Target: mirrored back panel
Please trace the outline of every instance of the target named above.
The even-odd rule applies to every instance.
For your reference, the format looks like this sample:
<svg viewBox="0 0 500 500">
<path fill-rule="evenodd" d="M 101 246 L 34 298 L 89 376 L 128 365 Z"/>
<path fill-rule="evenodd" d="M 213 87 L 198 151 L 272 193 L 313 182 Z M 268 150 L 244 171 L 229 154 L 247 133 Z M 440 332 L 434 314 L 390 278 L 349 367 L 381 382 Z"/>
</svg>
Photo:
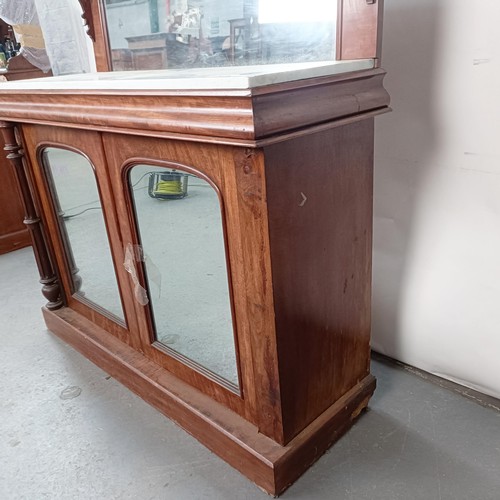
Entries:
<svg viewBox="0 0 500 500">
<path fill-rule="evenodd" d="M 62 238 L 65 247 L 72 280 L 72 293 L 74 297 L 109 313 L 123 323 L 125 320 L 103 215 L 102 207 L 93 166 L 85 156 L 77 152 L 55 147 L 46 147 L 41 155 L 43 165 L 50 188 L 55 210 L 58 218 Z"/>
<path fill-rule="evenodd" d="M 306 2 L 295 0 L 165 0 L 104 0 L 104 6 L 113 70 L 141 70 L 177 68 L 219 67 L 223 66 L 306 62 L 335 60 L 337 13 L 337 0 L 310 0 Z"/>
<path fill-rule="evenodd" d="M 212 184 L 200 176 L 182 170 L 146 165 L 136 165 L 129 170 L 129 184 L 140 245 L 140 253 L 144 272 L 153 327 L 153 343 L 168 353 L 181 355 L 178 359 L 220 377 L 234 386 L 238 387 L 238 370 L 229 285 L 228 267 L 226 261 L 225 237 L 219 196 Z"/>
</svg>

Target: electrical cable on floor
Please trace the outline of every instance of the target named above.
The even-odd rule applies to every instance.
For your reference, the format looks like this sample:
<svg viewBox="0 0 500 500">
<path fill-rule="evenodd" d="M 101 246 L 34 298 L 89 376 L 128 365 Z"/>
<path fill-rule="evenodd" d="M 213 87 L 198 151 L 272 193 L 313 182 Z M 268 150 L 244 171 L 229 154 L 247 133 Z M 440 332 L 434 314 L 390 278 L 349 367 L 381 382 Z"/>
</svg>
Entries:
<svg viewBox="0 0 500 500">
<path fill-rule="evenodd" d="M 63 220 L 68 220 L 75 217 L 79 216 L 91 210 L 102 210 L 101 205 L 96 207 L 90 207 L 82 211 L 75 214 L 65 215 L 63 216 Z M 153 172 L 146 172 L 133 184 L 131 186 L 132 189 L 140 183 L 146 176 L 151 174 Z M 196 187 L 212 187 L 207 183 L 205 184 L 191 184 L 191 186 Z M 168 190 L 165 192 L 169 192 L 169 190 L 173 189 L 173 186 L 166 186 L 166 185 L 161 188 Z M 199 177 L 193 174 L 186 174 L 187 176 L 199 179 Z M 67 210 L 72 210 L 79 207 L 85 204 L 70 208 L 72 209 Z M 138 189 L 147 189 L 147 186 L 144 186 Z M 95 202 L 99 202 L 99 200 L 95 200 Z"/>
<path fill-rule="evenodd" d="M 102 210 L 102 207 L 100 206 L 98 207 L 90 207 L 80 212 L 75 214 L 65 215 L 63 216 L 63 220 L 67 220 L 72 218 L 81 215 L 86 212 L 92 210 Z"/>
<path fill-rule="evenodd" d="M 151 174 L 151 172 L 147 172 L 143 174 L 135 183 L 131 185 L 131 188 L 133 188 L 139 184 L 144 177 Z M 147 187 L 146 185 L 145 187 Z"/>
</svg>

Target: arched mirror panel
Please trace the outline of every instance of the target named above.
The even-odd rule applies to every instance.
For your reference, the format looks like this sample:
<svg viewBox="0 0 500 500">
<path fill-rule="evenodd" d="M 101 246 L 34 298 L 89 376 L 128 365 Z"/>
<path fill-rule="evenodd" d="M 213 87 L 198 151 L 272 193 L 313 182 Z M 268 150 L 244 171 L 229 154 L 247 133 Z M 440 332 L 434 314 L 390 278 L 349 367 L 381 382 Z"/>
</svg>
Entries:
<svg viewBox="0 0 500 500">
<path fill-rule="evenodd" d="M 41 159 L 50 189 L 66 253 L 69 270 L 72 278 L 72 295 L 122 324 L 125 320 L 117 280 L 111 255 L 110 246 L 103 214 L 101 200 L 93 167 L 88 158 L 78 152 L 57 147 L 46 147 L 41 152 Z"/>
<path fill-rule="evenodd" d="M 187 363 L 220 377 L 234 386 L 238 386 L 238 367 L 237 360 L 224 232 L 220 199 L 212 184 L 200 175 L 182 170 L 142 164 L 133 166 L 129 171 L 129 185 L 140 246 L 134 249 L 134 259 L 142 261 L 145 278 L 145 285 L 153 326 L 152 342 L 160 348 L 185 359 Z"/>
</svg>

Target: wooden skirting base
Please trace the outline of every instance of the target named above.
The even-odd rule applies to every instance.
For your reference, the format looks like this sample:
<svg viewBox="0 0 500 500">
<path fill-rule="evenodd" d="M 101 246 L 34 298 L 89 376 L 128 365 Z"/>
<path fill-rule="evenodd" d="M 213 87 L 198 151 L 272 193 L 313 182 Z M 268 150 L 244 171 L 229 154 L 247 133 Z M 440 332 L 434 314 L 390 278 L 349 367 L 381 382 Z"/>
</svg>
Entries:
<svg viewBox="0 0 500 500">
<path fill-rule="evenodd" d="M 49 329 L 97 365 L 178 424 L 203 444 L 271 495 L 279 495 L 319 458 L 333 443 L 349 429 L 355 419 L 366 406 L 375 388 L 375 378 L 370 374 L 360 382 L 315 420 L 286 446 L 282 446 L 258 432 L 256 427 L 235 413 L 181 381 L 159 366 L 69 308 L 50 311 L 44 308 L 43 313 Z"/>
</svg>

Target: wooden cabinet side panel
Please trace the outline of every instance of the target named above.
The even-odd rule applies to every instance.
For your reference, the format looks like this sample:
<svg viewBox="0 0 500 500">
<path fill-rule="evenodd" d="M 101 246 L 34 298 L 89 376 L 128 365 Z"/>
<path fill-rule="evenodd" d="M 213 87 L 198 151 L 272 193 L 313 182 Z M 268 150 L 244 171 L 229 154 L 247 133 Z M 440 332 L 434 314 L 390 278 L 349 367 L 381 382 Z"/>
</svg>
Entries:
<svg viewBox="0 0 500 500">
<path fill-rule="evenodd" d="M 30 236 L 28 230 L 23 223 L 24 215 L 24 211 L 15 178 L 13 168 L 6 159 L 6 153 L 2 150 L 4 145 L 2 140 L 0 143 L 0 172 L 1 176 L 0 189 L 0 254 L 5 253 L 31 245 Z"/>
<path fill-rule="evenodd" d="M 373 119 L 362 121 L 265 148 L 271 254 L 283 416 L 286 442 L 294 436 L 369 373 L 370 302 L 371 292 Z"/>
</svg>

